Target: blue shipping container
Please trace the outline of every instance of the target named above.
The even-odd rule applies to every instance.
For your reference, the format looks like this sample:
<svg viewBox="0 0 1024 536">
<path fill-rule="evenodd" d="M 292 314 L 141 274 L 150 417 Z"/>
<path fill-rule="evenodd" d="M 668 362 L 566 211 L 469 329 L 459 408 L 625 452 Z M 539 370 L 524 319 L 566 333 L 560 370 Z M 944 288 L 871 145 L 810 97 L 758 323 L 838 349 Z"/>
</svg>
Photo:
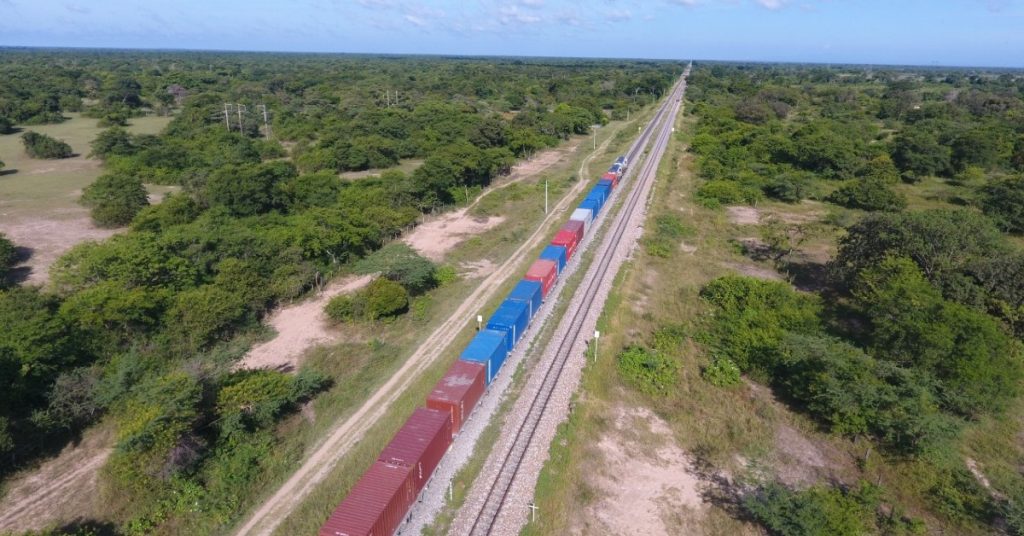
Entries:
<svg viewBox="0 0 1024 536">
<path fill-rule="evenodd" d="M 613 191 L 614 189 L 614 185 L 611 180 L 607 179 L 602 179 L 598 181 L 598 186 L 602 186 L 607 188 L 609 192 Z"/>
<path fill-rule="evenodd" d="M 593 212 L 595 219 L 601 207 L 601 203 L 598 199 L 593 199 L 588 196 L 588 197 L 583 200 L 579 206 L 579 208 L 589 209 Z"/>
<path fill-rule="evenodd" d="M 504 331 L 507 335 L 507 348 L 510 352 L 522 336 L 529 324 L 529 307 L 527 303 L 520 301 L 506 299 L 498 308 L 488 321 L 487 326 L 488 330 L 493 330 Z"/>
<path fill-rule="evenodd" d="M 564 246 L 548 245 L 541 253 L 539 257 L 540 259 L 551 260 L 556 262 L 558 266 L 558 273 L 561 274 L 565 267 L 567 262 L 566 253 L 566 249 Z"/>
<path fill-rule="evenodd" d="M 590 200 L 591 199 L 598 201 L 598 210 L 602 209 L 605 202 L 607 196 L 605 190 L 599 190 L 595 188 L 588 195 L 586 199 Z"/>
<path fill-rule="evenodd" d="M 505 331 L 486 329 L 477 333 L 460 356 L 461 360 L 486 364 L 487 370 L 487 380 L 488 386 L 497 374 L 504 362 L 508 352 L 507 338 Z"/>
<path fill-rule="evenodd" d="M 610 181 L 606 183 L 603 179 L 590 191 L 593 192 L 600 191 L 604 196 L 606 201 L 611 195 L 613 187 L 610 183 Z"/>
<path fill-rule="evenodd" d="M 508 296 L 508 299 L 513 300 L 524 301 L 530 304 L 529 317 L 531 320 L 542 304 L 542 283 L 538 281 L 523 279 L 512 290 Z"/>
</svg>

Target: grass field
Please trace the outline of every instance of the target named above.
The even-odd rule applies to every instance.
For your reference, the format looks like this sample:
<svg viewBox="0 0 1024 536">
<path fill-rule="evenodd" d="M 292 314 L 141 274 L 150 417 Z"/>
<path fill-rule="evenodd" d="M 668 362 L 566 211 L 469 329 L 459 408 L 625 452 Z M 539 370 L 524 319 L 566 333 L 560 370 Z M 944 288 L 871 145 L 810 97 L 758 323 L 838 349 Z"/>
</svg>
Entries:
<svg viewBox="0 0 1024 536">
<path fill-rule="evenodd" d="M 32 159 L 25 154 L 19 133 L 0 135 L 0 158 L 6 165 L 0 176 L 0 232 L 4 233 L 26 252 L 15 278 L 32 283 L 45 283 L 49 266 L 62 254 L 77 243 L 88 240 L 101 240 L 113 234 L 113 230 L 96 228 L 91 222 L 86 209 L 77 203 L 83 189 L 102 173 L 100 160 L 87 158 L 92 140 L 102 131 L 95 119 L 82 117 L 78 114 L 67 114 L 71 119 L 59 124 L 24 127 L 22 131 L 31 130 L 49 135 L 69 143 L 76 155 L 70 158 L 55 160 Z M 146 116 L 132 119 L 128 131 L 140 134 L 156 134 L 170 121 L 169 117 Z M 146 185 L 154 201 L 177 187 Z"/>
</svg>

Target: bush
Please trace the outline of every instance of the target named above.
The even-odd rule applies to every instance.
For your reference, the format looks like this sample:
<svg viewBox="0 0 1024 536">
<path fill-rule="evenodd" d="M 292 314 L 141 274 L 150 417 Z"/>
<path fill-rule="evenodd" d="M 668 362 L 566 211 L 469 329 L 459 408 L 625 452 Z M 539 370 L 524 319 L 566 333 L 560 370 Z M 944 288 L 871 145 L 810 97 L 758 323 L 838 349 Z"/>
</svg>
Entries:
<svg viewBox="0 0 1024 536">
<path fill-rule="evenodd" d="M 409 294 L 418 295 L 429 290 L 437 285 L 436 272 L 437 268 L 434 263 L 417 253 L 406 244 L 399 242 L 393 242 L 356 263 L 354 271 L 359 274 L 368 274 L 379 273 L 385 277 L 400 284 L 408 290 Z"/>
<path fill-rule="evenodd" d="M 13 129 L 13 124 L 10 119 L 4 116 L 0 116 L 0 134 L 9 134 Z"/>
<path fill-rule="evenodd" d="M 409 294 L 401 284 L 384 278 L 379 278 L 370 283 L 362 293 L 365 301 L 365 315 L 367 319 L 372 320 L 399 315 L 408 309 L 409 301 Z"/>
<path fill-rule="evenodd" d="M 825 535 L 834 536 L 858 536 L 878 532 L 877 522 L 879 517 L 877 511 L 880 500 L 880 490 L 869 484 L 862 484 L 857 488 L 847 491 L 825 486 L 816 486 L 803 491 L 795 491 L 774 483 L 762 487 L 742 499 L 742 508 L 774 535 L 783 536 Z"/>
<path fill-rule="evenodd" d="M 129 224 L 140 210 L 149 205 L 147 190 L 138 178 L 121 174 L 109 174 L 101 176 L 92 184 L 84 189 L 80 201 L 85 205 L 91 208 L 91 217 L 98 226 L 105 227 L 117 227 Z"/>
<path fill-rule="evenodd" d="M 22 136 L 22 141 L 28 155 L 33 158 L 44 159 L 56 159 L 67 158 L 73 156 L 73 152 L 70 146 L 66 143 L 44 134 L 40 134 L 32 131 L 27 131 Z"/>
<path fill-rule="evenodd" d="M 699 200 L 706 200 L 726 205 L 735 204 L 753 204 L 760 200 L 762 196 L 760 191 L 743 185 L 735 181 L 729 180 L 713 180 L 705 183 L 698 189 L 696 195 Z"/>
<path fill-rule="evenodd" d="M 714 358 L 711 363 L 702 369 L 702 377 L 711 384 L 720 387 L 726 387 L 739 384 L 741 380 L 741 373 L 739 367 L 728 358 Z"/>
<path fill-rule="evenodd" d="M 856 208 L 871 211 L 886 211 L 895 212 L 903 209 L 908 205 L 905 196 L 891 189 L 882 179 L 874 178 L 866 178 L 849 181 L 829 196 L 828 201 L 848 208 Z"/>
<path fill-rule="evenodd" d="M 811 196 L 813 192 L 812 174 L 792 172 L 781 174 L 770 180 L 762 189 L 767 196 L 788 203 L 796 203 Z"/>
<path fill-rule="evenodd" d="M 618 369 L 628 382 L 642 392 L 653 395 L 665 395 L 676 382 L 678 373 L 678 364 L 675 359 L 662 352 L 637 346 L 630 346 L 620 353 L 617 361 Z"/>
<path fill-rule="evenodd" d="M 715 354 L 732 360 L 741 370 L 764 369 L 784 336 L 790 331 L 801 333 L 817 333 L 820 329 L 819 313 L 821 308 L 818 296 L 799 293 L 785 283 L 738 276 L 725 276 L 711 282 L 701 290 L 701 297 L 716 309 L 707 329 L 701 336 Z"/>
<path fill-rule="evenodd" d="M 4 288 L 7 275 L 16 262 L 17 256 L 17 251 L 15 245 L 2 233 L 0 233 L 0 288 Z"/>
<path fill-rule="evenodd" d="M 455 268 L 450 265 L 444 265 L 437 268 L 434 275 L 435 282 L 437 286 L 444 286 L 452 283 L 458 280 L 458 274 Z"/>
</svg>

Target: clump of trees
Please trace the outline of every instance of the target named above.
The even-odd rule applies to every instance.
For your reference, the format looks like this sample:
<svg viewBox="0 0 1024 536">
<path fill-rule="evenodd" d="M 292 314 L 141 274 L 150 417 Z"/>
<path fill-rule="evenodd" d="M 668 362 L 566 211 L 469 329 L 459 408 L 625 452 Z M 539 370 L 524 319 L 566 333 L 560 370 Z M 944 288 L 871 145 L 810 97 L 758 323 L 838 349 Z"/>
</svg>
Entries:
<svg viewBox="0 0 1024 536">
<path fill-rule="evenodd" d="M 907 204 L 906 197 L 890 188 L 883 180 L 875 178 L 862 178 L 849 181 L 830 195 L 827 200 L 833 203 L 849 208 L 854 208 L 872 211 L 885 211 L 894 212 L 904 209 Z"/>
<path fill-rule="evenodd" d="M 0 289 L 7 285 L 9 273 L 13 267 L 17 260 L 17 252 L 15 244 L 4 234 L 0 232 Z"/>
<path fill-rule="evenodd" d="M 356 320 L 363 320 L 370 321 L 397 316 L 408 310 L 409 302 L 409 293 L 402 285 L 386 278 L 376 278 L 367 287 L 349 295 L 342 295 L 332 298 L 325 307 L 325 312 L 330 319 L 336 322 L 346 322 Z"/>
<path fill-rule="evenodd" d="M 141 209 L 149 205 L 147 190 L 138 178 L 120 174 L 107 174 L 101 176 L 92 184 L 84 189 L 80 202 L 91 209 L 90 213 L 93 220 L 99 227 L 118 227 L 128 225 Z"/>
<path fill-rule="evenodd" d="M 45 134 L 42 134 L 31 131 L 27 131 L 22 136 L 22 141 L 27 154 L 32 158 L 45 159 L 57 159 L 68 158 L 74 155 L 70 146 L 66 143 Z"/>
</svg>

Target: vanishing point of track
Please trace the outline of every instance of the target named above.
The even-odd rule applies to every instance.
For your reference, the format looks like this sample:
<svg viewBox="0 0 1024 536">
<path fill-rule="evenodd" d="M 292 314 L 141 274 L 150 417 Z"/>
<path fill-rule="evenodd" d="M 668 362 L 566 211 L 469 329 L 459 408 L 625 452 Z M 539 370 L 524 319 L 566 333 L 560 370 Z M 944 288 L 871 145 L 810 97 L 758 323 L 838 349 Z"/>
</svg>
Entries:
<svg viewBox="0 0 1024 536">
<path fill-rule="evenodd" d="M 613 252 L 618 246 L 629 227 L 629 215 L 635 211 L 642 198 L 642 183 L 653 180 L 660 162 L 660 157 L 670 139 L 679 102 L 684 92 L 688 70 L 627 154 L 631 167 L 635 167 L 647 144 L 652 133 L 661 125 L 648 158 L 644 161 L 624 207 L 620 211 L 604 254 L 597 259 L 597 265 L 589 269 L 584 282 L 585 287 L 581 304 L 570 312 L 572 316 L 568 332 L 558 343 L 554 359 L 549 363 L 541 385 L 530 404 L 529 410 L 516 432 L 511 447 L 505 456 L 498 472 L 488 491 L 484 502 L 474 521 L 471 531 L 472 535 L 485 535 L 490 534 L 515 480 L 527 451 L 532 441 L 574 345 L 580 335 L 587 316 L 611 265 Z"/>
</svg>

